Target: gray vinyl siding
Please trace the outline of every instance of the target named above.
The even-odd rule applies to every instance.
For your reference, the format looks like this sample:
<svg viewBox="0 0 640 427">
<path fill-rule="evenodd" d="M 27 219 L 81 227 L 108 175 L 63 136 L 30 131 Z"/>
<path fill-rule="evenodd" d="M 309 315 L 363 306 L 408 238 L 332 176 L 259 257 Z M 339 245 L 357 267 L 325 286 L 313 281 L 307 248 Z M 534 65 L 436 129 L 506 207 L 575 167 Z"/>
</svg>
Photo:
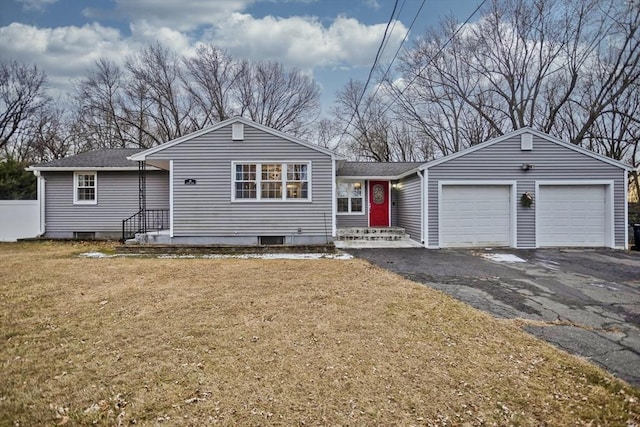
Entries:
<svg viewBox="0 0 640 427">
<path fill-rule="evenodd" d="M 532 151 L 522 151 L 520 145 L 520 134 L 432 167 L 428 168 L 428 208 L 429 246 L 438 246 L 438 184 L 440 180 L 472 181 L 489 180 L 498 180 L 517 181 L 517 246 L 521 248 L 535 247 L 535 181 L 550 180 L 614 180 L 615 246 L 623 247 L 625 243 L 624 192 L 624 171 L 620 168 L 534 135 Z M 534 196 L 534 204 L 529 208 L 520 207 L 519 198 L 525 192 L 531 192 Z M 535 165 L 532 170 L 522 171 L 521 166 L 523 162 Z"/>
<path fill-rule="evenodd" d="M 229 125 L 186 141 L 149 156 L 149 160 L 160 159 L 173 160 L 173 237 L 219 237 L 240 238 L 250 236 L 285 236 L 291 243 L 298 237 L 319 236 L 332 237 L 332 190 L 333 176 L 331 156 L 302 145 L 244 124 L 244 141 L 231 141 L 231 125 Z M 311 176 L 310 189 L 312 201 L 232 201 L 232 162 L 260 163 L 271 162 L 311 162 Z M 185 179 L 196 179 L 196 185 L 184 185 Z"/>
<path fill-rule="evenodd" d="M 117 238 L 121 237 L 122 227 L 122 220 L 138 212 L 138 171 L 111 171 L 105 172 L 97 171 L 97 205 L 74 205 L 74 172 L 42 172 L 46 180 L 45 199 L 45 213 L 46 230 L 45 237 L 54 238 L 72 238 L 74 232 L 95 232 L 97 237 L 108 237 Z M 164 171 L 148 171 L 146 183 L 148 209 L 169 209 L 169 188 L 168 173 Z"/>
<path fill-rule="evenodd" d="M 421 183 L 417 173 L 399 181 L 395 191 L 396 195 L 397 223 L 398 226 L 404 228 L 409 235 L 411 239 L 416 241 L 421 242 L 421 193 Z"/>
<path fill-rule="evenodd" d="M 337 228 L 360 227 L 369 227 L 368 221 L 369 195 L 369 185 L 367 180 L 364 180 L 363 192 L 364 192 L 363 208 L 364 212 L 357 214 L 344 214 L 338 213 L 336 216 Z"/>
</svg>

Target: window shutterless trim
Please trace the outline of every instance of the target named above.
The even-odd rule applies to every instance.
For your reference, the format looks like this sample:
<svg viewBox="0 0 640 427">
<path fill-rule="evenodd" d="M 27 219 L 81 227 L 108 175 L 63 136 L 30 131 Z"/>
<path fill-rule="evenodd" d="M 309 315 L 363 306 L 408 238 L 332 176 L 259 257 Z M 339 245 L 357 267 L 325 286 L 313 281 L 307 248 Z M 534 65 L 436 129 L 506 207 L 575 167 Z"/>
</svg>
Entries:
<svg viewBox="0 0 640 427">
<path fill-rule="evenodd" d="M 353 216 L 366 214 L 365 203 L 365 182 L 362 180 L 338 180 L 336 187 L 336 215 L 349 215 Z M 361 197 L 353 197 L 350 195 L 346 197 L 339 197 L 338 194 L 339 188 L 339 184 L 350 184 L 350 186 L 356 183 L 360 184 L 361 193 Z M 339 211 L 337 201 L 340 199 L 348 199 L 348 211 Z M 362 200 L 361 207 L 363 208 L 359 211 L 352 211 L 352 200 Z"/>
<path fill-rule="evenodd" d="M 98 180 L 96 171 L 75 171 L 73 177 L 73 205 L 96 205 L 98 201 Z M 83 175 L 93 175 L 93 187 L 88 187 L 86 186 L 81 188 L 93 188 L 94 192 L 94 198 L 87 200 L 78 200 L 79 180 L 79 176 Z"/>
<path fill-rule="evenodd" d="M 312 202 L 312 161 L 231 161 L 231 202 L 246 203 L 307 203 Z M 262 165 L 271 165 L 276 164 L 281 165 L 281 175 L 280 179 L 281 187 L 281 198 L 262 198 Z M 288 165 L 307 165 L 307 180 L 291 180 L 292 183 L 307 183 L 307 198 L 287 198 L 287 177 Z M 256 182 L 256 198 L 236 198 L 236 182 Z M 236 165 L 256 165 L 256 180 L 236 180 Z M 270 180 L 265 182 L 275 182 Z"/>
</svg>

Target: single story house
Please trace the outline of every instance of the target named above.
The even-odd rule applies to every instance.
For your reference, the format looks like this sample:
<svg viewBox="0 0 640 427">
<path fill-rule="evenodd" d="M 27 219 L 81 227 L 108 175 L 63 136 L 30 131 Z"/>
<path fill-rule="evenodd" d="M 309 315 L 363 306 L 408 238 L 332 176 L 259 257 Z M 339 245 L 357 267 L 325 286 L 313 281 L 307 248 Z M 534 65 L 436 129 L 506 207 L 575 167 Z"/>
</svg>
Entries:
<svg viewBox="0 0 640 427">
<path fill-rule="evenodd" d="M 326 149 L 240 117 L 236 117 L 147 150 L 133 149 L 99 150 L 29 167 L 37 176 L 41 216 L 40 235 L 50 238 L 120 238 L 130 230 L 146 240 L 177 244 L 323 244 L 337 239 L 339 229 L 400 227 L 416 242 L 428 248 L 504 246 L 516 248 L 560 247 L 565 246 L 627 248 L 627 165 L 526 127 L 443 158 L 424 163 L 348 162 Z"/>
</svg>

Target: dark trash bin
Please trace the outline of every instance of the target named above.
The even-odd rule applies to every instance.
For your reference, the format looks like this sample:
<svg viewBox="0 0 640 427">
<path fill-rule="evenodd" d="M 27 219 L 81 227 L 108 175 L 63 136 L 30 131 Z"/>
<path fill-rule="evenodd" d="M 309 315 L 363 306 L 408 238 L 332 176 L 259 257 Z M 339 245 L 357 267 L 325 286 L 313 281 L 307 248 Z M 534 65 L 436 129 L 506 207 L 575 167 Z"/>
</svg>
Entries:
<svg viewBox="0 0 640 427">
<path fill-rule="evenodd" d="M 636 250 L 640 251 L 640 224 L 633 224 L 634 236 L 634 250 Z"/>
</svg>

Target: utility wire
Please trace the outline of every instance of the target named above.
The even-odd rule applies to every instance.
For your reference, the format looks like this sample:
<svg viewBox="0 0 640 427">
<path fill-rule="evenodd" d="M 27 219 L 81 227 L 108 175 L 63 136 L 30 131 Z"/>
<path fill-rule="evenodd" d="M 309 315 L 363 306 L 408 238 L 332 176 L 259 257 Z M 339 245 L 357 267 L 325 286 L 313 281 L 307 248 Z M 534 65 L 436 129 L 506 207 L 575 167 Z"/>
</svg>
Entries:
<svg viewBox="0 0 640 427">
<path fill-rule="evenodd" d="M 397 49 L 386 70 L 380 80 L 378 85 L 377 85 L 372 97 L 375 97 L 380 88 L 380 84 L 384 82 L 385 79 L 389 73 L 392 67 L 393 63 L 396 59 L 404 43 L 407 39 L 414 25 L 426 2 L 426 0 L 423 0 L 414 17 L 411 23 Z"/>
<path fill-rule="evenodd" d="M 415 75 L 397 95 L 398 98 L 404 95 L 405 91 L 414 83 L 423 71 L 435 60 L 460 32 L 470 21 L 477 12 L 483 7 L 487 0 L 483 0 L 456 31 L 452 34 L 449 38 L 439 49 L 427 62 Z M 391 107 L 395 102 L 393 99 L 388 106 L 382 111 L 382 114 L 385 114 Z"/>
<path fill-rule="evenodd" d="M 379 46 L 373 63 L 370 69 L 367 80 L 363 88 L 362 92 L 359 96 L 356 105 L 348 122 L 344 130 L 341 135 L 337 145 L 340 145 L 344 136 L 347 132 L 353 120 L 361 102 L 366 92 L 366 90 L 371 80 L 373 73 L 378 62 L 385 45 L 386 45 L 387 36 L 389 32 L 389 28 L 394 20 L 395 13 L 398 5 L 398 0 L 395 0 L 393 9 L 391 15 L 387 24 L 385 30 L 383 37 Z"/>
<path fill-rule="evenodd" d="M 393 23 L 389 32 L 389 34 L 393 34 L 396 25 L 399 21 L 399 18 L 401 15 L 407 0 L 403 0 L 402 4 L 401 4 L 397 14 L 395 20 L 393 20 Z M 390 39 L 390 37 L 387 37 L 383 44 L 383 52 L 387 46 Z M 427 0 L 422 0 L 425 1 Z"/>
</svg>

